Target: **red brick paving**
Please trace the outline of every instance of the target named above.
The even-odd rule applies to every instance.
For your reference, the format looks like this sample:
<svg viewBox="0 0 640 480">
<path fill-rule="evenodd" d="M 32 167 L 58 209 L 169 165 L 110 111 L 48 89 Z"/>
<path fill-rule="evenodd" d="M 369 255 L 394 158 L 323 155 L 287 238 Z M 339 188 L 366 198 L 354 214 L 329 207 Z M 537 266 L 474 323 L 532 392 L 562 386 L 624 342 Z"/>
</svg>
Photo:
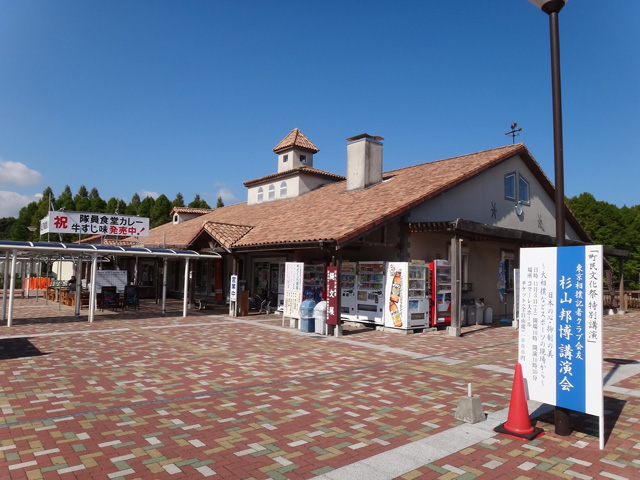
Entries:
<svg viewBox="0 0 640 480">
<path fill-rule="evenodd" d="M 509 327 L 465 327 L 461 339 L 442 331 L 405 335 L 361 329 L 338 340 L 282 329 L 280 317 L 252 316 L 237 320 L 206 310 L 182 319 L 181 303 L 172 302 L 164 315 L 149 301 L 138 311 L 98 312 L 93 324 L 73 318 L 73 309 L 30 299 L 15 299 L 14 326 L 0 328 L 0 336 L 27 338 L 34 348 L 16 351 L 17 339 L 0 339 L 0 478 L 141 478 L 309 478 L 460 425 L 453 414 L 470 381 L 487 414 L 507 408 L 517 350 L 517 332 Z M 598 449 L 598 419 L 584 416 L 573 417 L 571 437 L 556 437 L 549 415 L 536 420 L 546 433 L 530 443 L 497 436 L 403 475 L 401 478 L 523 478 L 640 478 L 640 378 L 633 376 L 617 383 L 615 391 L 605 390 L 607 441 L 604 452 Z M 636 340 L 640 313 L 605 317 L 605 372 L 640 359 L 640 345 Z M 415 353 L 416 359 L 380 347 Z M 487 364 L 504 370 L 487 370 Z"/>
</svg>

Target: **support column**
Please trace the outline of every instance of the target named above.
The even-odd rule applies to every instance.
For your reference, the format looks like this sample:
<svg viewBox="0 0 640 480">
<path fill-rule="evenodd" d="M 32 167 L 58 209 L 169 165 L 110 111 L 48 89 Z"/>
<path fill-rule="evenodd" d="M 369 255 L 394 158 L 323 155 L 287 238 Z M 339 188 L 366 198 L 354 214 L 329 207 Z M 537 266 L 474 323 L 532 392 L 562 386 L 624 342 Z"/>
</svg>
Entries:
<svg viewBox="0 0 640 480">
<path fill-rule="evenodd" d="M 185 260 L 185 266 L 184 287 L 183 310 L 183 317 L 187 317 L 188 298 L 189 290 L 189 267 L 190 265 L 188 256 Z"/>
<path fill-rule="evenodd" d="M 97 258 L 97 254 L 93 254 L 92 258 L 91 279 L 89 305 L 89 313 L 88 318 L 90 323 L 93 323 L 94 319 L 95 312 L 97 308 L 96 305 L 96 296 Z"/>
<path fill-rule="evenodd" d="M 13 311 L 13 307 L 15 288 L 15 273 L 16 267 L 17 251 L 13 250 L 12 254 L 11 275 L 9 297 L 9 309 L 8 313 L 7 326 L 10 327 L 12 326 Z"/>
<path fill-rule="evenodd" d="M 462 240 L 455 236 L 451 240 L 451 305 L 451 326 L 448 328 L 450 336 L 459 337 L 461 334 L 461 287 L 460 281 L 461 271 L 461 251 L 460 244 Z"/>
<path fill-rule="evenodd" d="M 8 250 L 5 254 L 3 265 L 3 298 L 2 305 L 1 320 L 3 324 L 5 322 L 6 316 L 7 298 L 8 300 L 7 292 L 8 288 L 7 277 L 8 279 L 9 259 L 9 253 Z"/>
<path fill-rule="evenodd" d="M 166 299 L 167 281 L 167 277 L 168 273 L 167 272 L 168 262 L 167 258 L 163 258 L 163 271 L 162 294 L 162 300 L 161 309 L 162 313 L 166 313 Z"/>
</svg>

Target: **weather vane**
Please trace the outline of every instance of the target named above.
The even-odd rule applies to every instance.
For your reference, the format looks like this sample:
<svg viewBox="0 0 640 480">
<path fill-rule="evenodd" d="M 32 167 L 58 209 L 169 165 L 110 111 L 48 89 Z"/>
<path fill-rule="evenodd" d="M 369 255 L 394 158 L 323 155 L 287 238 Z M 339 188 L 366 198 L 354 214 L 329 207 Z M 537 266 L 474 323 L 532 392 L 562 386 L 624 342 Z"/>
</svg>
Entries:
<svg viewBox="0 0 640 480">
<path fill-rule="evenodd" d="M 517 122 L 512 122 L 511 125 L 511 131 L 504 134 L 507 135 L 511 135 L 512 137 L 512 143 L 515 143 L 515 136 L 519 136 L 520 135 L 518 132 L 522 131 L 522 128 L 517 128 L 518 125 Z"/>
</svg>

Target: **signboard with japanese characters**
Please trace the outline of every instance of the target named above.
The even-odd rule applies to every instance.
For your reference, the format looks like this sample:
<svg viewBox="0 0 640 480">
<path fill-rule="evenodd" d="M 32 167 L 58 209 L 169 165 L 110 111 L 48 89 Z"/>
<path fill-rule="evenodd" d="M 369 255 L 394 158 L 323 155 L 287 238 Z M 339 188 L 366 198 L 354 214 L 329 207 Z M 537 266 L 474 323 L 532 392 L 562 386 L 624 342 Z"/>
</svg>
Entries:
<svg viewBox="0 0 640 480">
<path fill-rule="evenodd" d="M 236 275 L 231 275 L 230 280 L 230 301 L 234 302 L 237 301 L 237 294 L 238 280 L 238 276 Z"/>
<path fill-rule="evenodd" d="M 327 266 L 326 271 L 326 285 L 327 307 L 327 316 L 326 323 L 329 325 L 338 325 L 339 323 L 340 316 L 338 300 L 340 295 L 339 289 L 340 281 L 339 283 L 338 266 Z"/>
<path fill-rule="evenodd" d="M 282 316 L 299 319 L 300 317 L 300 307 L 302 299 L 304 268 L 304 263 L 294 262 L 287 262 L 285 266 L 284 303 L 284 312 Z"/>
<path fill-rule="evenodd" d="M 603 265 L 602 245 L 591 246 L 539 248 L 520 249 L 519 326 L 519 358 L 529 399 L 597 416 L 603 417 L 602 345 Z"/>
<path fill-rule="evenodd" d="M 136 216 L 114 214 L 79 212 L 55 211 L 50 211 L 40 222 L 40 234 L 51 233 L 66 233 L 71 234 L 133 236 L 148 236 L 149 228 L 149 219 Z"/>
</svg>

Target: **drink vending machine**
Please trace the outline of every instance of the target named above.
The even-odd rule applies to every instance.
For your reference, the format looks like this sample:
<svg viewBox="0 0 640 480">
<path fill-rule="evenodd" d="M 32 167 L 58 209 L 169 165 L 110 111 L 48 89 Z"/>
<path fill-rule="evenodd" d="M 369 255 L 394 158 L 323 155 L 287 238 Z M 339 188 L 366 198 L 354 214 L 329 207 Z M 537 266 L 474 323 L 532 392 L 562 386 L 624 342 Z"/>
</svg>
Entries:
<svg viewBox="0 0 640 480">
<path fill-rule="evenodd" d="M 371 322 L 382 325 L 384 314 L 383 306 L 384 302 L 384 296 L 385 272 L 386 262 L 380 261 L 370 261 L 368 262 L 358 262 L 357 279 L 357 296 L 356 301 L 357 305 L 356 312 L 357 315 L 356 320 L 366 322 Z"/>
<path fill-rule="evenodd" d="M 341 299 L 341 318 L 344 320 L 355 320 L 357 316 L 356 310 L 357 306 L 356 297 L 356 282 L 357 262 L 342 262 L 340 275 Z"/>
<path fill-rule="evenodd" d="M 313 300 L 317 303 L 324 299 L 325 279 L 325 264 L 306 264 L 305 262 L 304 266 L 303 295 L 303 299 Z"/>
<path fill-rule="evenodd" d="M 436 327 L 450 325 L 451 321 L 451 294 L 452 290 L 451 275 L 451 267 L 449 261 L 440 259 L 431 262 L 432 282 L 432 292 L 433 306 L 431 320 L 431 326 Z"/>
<path fill-rule="evenodd" d="M 410 262 L 389 262 L 387 266 L 387 278 L 385 292 L 384 326 L 402 329 L 421 328 L 430 325 L 430 272 L 429 265 L 423 261 L 412 261 Z"/>
</svg>

